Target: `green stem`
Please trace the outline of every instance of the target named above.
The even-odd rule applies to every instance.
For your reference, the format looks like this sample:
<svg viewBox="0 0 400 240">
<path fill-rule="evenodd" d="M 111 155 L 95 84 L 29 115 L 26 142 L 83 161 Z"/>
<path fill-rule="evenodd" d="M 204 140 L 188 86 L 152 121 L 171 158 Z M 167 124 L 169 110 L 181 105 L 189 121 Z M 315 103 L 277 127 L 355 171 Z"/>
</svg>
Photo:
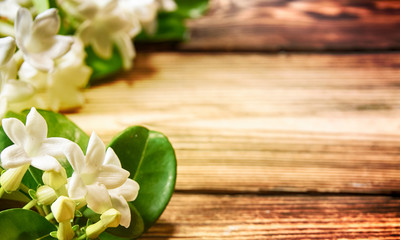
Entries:
<svg viewBox="0 0 400 240">
<path fill-rule="evenodd" d="M 4 195 L 5 191 L 3 187 L 0 187 L 0 198 Z"/>
<path fill-rule="evenodd" d="M 41 206 L 37 205 L 36 206 L 35 205 L 36 209 L 40 215 L 45 216 L 46 215 L 43 210 Z"/>
<path fill-rule="evenodd" d="M 82 240 L 86 239 L 87 236 L 86 233 L 77 238 L 77 240 Z"/>
<path fill-rule="evenodd" d="M 24 192 L 25 194 L 29 195 L 29 192 L 30 188 L 28 188 L 25 184 L 21 183 L 19 189 L 20 190 Z"/>
<path fill-rule="evenodd" d="M 52 212 L 45 216 L 45 217 L 48 221 L 50 221 L 54 219 L 54 216 Z"/>
<path fill-rule="evenodd" d="M 28 209 L 30 209 L 37 204 L 37 200 L 35 199 L 32 200 L 26 204 L 23 208 L 24 209 L 30 210 Z"/>
<path fill-rule="evenodd" d="M 47 215 L 51 212 L 48 206 L 46 204 L 44 207 L 43 205 L 43 209 L 46 215 Z"/>
</svg>

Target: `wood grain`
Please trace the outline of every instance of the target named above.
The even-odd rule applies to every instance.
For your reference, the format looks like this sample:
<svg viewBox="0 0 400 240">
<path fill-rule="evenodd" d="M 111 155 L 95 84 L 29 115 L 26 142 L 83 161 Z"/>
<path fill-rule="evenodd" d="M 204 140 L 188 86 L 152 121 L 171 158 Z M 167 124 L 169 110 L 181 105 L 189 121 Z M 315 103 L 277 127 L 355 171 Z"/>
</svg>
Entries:
<svg viewBox="0 0 400 240">
<path fill-rule="evenodd" d="M 197 50 L 231 50 L 276 51 L 284 50 L 295 51 L 344 50 L 391 50 L 400 48 L 400 2 L 396 0 L 275 0 L 268 1 L 257 0 L 210 0 L 210 10 L 206 16 L 188 22 L 191 32 L 191 40 L 181 46 L 182 49 Z"/>
<path fill-rule="evenodd" d="M 92 88 L 86 91 L 87 104 L 78 112 L 67 115 L 88 133 L 95 131 L 107 142 L 116 134 L 131 125 L 143 125 L 166 134 L 176 149 L 178 161 L 178 172 L 177 189 L 181 191 L 260 193 L 271 192 L 331 192 L 387 194 L 400 192 L 400 53 L 374 54 L 278 54 L 274 55 L 252 54 L 161 53 L 140 54 L 134 70 L 119 75 L 115 80 Z"/>
<path fill-rule="evenodd" d="M 228 195 L 213 195 L 175 194 L 170 204 L 158 222 L 140 239 L 273 239 L 400 239 L 400 199 L 396 198 L 380 196 L 318 196 L 298 195 L 276 196 Z"/>
</svg>

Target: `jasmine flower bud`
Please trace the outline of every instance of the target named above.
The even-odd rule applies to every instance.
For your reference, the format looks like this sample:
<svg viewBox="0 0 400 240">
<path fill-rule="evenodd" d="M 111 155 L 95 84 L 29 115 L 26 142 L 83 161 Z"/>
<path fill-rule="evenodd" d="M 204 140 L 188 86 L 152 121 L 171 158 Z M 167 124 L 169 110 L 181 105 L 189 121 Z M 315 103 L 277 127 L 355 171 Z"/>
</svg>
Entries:
<svg viewBox="0 0 400 240">
<path fill-rule="evenodd" d="M 46 185 L 38 188 L 36 193 L 37 199 L 39 204 L 45 205 L 49 205 L 53 203 L 57 198 L 57 195 L 54 189 Z"/>
<path fill-rule="evenodd" d="M 23 165 L 15 168 L 11 168 L 9 169 L 0 176 L 0 183 L 3 189 L 7 192 L 11 192 L 16 191 L 19 187 L 21 183 L 23 177 L 28 169 L 30 165 L 31 164 L 25 164 Z"/>
<path fill-rule="evenodd" d="M 74 236 L 74 232 L 71 225 L 71 221 L 74 217 L 75 213 L 75 206 L 76 206 L 75 202 L 71 199 L 67 197 L 63 196 L 61 196 L 52 204 L 51 209 L 55 218 L 58 223 L 59 221 L 59 227 L 57 231 L 57 238 L 60 240 L 71 240 Z"/>
<path fill-rule="evenodd" d="M 64 168 L 61 168 L 59 172 L 55 171 L 45 171 L 42 176 L 42 179 L 44 183 L 45 184 L 56 190 L 63 186 L 67 183 L 67 176 L 66 172 Z"/>
<path fill-rule="evenodd" d="M 120 212 L 113 208 L 112 208 L 103 213 L 100 218 L 100 221 L 87 227 L 86 232 L 87 237 L 92 239 L 97 237 L 109 227 L 116 227 L 118 226 L 120 222 L 121 216 Z"/>
<path fill-rule="evenodd" d="M 76 207 L 75 201 L 69 198 L 64 196 L 61 196 L 52 204 L 51 209 L 55 218 L 59 223 L 61 222 L 68 221 L 74 218 L 75 210 L 75 205 Z"/>
</svg>

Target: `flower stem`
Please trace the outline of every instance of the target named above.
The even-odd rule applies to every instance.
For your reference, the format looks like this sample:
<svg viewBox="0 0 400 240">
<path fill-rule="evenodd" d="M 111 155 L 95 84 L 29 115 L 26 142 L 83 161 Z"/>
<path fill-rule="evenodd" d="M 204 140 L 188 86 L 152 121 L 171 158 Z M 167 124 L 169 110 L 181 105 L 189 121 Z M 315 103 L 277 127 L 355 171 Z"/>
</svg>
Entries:
<svg viewBox="0 0 400 240">
<path fill-rule="evenodd" d="M 2 197 L 5 192 L 4 188 L 2 187 L 0 187 L 0 199 Z"/>
<path fill-rule="evenodd" d="M 52 212 L 45 216 L 45 217 L 48 221 L 50 221 L 54 219 L 54 216 Z"/>
<path fill-rule="evenodd" d="M 86 233 L 77 238 L 77 240 L 83 240 L 87 238 L 87 237 Z"/>
<path fill-rule="evenodd" d="M 45 205 L 46 206 L 43 206 L 44 213 L 47 215 L 50 213 L 49 207 Z"/>
<path fill-rule="evenodd" d="M 23 208 L 24 209 L 30 210 L 28 209 L 30 209 L 37 204 L 37 200 L 35 199 L 32 200 L 26 204 Z"/>
<path fill-rule="evenodd" d="M 25 184 L 21 183 L 19 189 L 25 193 L 26 194 L 30 194 L 28 193 L 30 189 L 31 188 L 28 188 Z"/>
</svg>

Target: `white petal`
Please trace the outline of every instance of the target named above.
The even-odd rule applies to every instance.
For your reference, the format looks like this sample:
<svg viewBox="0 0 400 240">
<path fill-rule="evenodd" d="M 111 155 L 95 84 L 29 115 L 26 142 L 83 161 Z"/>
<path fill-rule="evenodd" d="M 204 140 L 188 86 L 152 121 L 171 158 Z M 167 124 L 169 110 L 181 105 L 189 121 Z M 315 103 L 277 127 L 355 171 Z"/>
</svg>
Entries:
<svg viewBox="0 0 400 240">
<path fill-rule="evenodd" d="M 46 154 L 55 157 L 59 157 L 64 156 L 65 149 L 69 147 L 69 145 L 73 143 L 73 142 L 65 138 L 57 137 L 52 137 L 44 140 L 42 143 L 38 154 Z"/>
<path fill-rule="evenodd" d="M 80 177 L 75 171 L 70 178 L 68 180 L 68 193 L 71 198 L 76 199 L 82 199 L 86 197 L 87 191 L 86 187 Z"/>
<path fill-rule="evenodd" d="M 103 165 L 113 165 L 119 167 L 121 167 L 121 164 L 119 159 L 112 148 L 107 148 L 107 149 Z"/>
<path fill-rule="evenodd" d="M 32 157 L 32 160 L 31 165 L 41 170 L 46 171 L 53 171 L 60 172 L 62 167 L 60 163 L 57 160 L 57 159 L 51 156 L 47 155 L 41 155 L 43 156 L 38 156 Z"/>
<path fill-rule="evenodd" d="M 65 148 L 64 154 L 74 170 L 74 173 L 81 173 L 85 166 L 85 157 L 81 149 L 76 143 L 72 142 Z"/>
<path fill-rule="evenodd" d="M 100 167 L 101 166 L 105 156 L 105 148 L 104 144 L 101 140 L 96 134 L 97 133 L 93 132 L 89 140 L 86 155 L 85 161 L 86 159 L 86 164 L 89 168 L 96 169 Z"/>
<path fill-rule="evenodd" d="M 2 120 L 2 125 L 4 130 L 6 134 L 11 140 L 14 143 L 20 146 L 24 145 L 27 134 L 24 124 L 19 120 L 15 118 L 7 118 Z"/>
<path fill-rule="evenodd" d="M 19 48 L 23 50 L 24 46 L 23 42 L 26 40 L 25 37 L 30 35 L 32 22 L 32 16 L 30 12 L 25 8 L 20 8 L 17 13 L 17 15 L 15 23 L 15 32 L 16 42 Z"/>
<path fill-rule="evenodd" d="M 30 140 L 37 141 L 43 141 L 47 136 L 47 124 L 45 120 L 37 111 L 33 106 L 27 116 L 26 123 L 26 130 L 32 139 Z"/>
<path fill-rule="evenodd" d="M 89 44 L 91 39 L 95 37 L 94 35 L 95 31 L 92 25 L 91 26 L 91 21 L 86 21 L 82 23 L 77 30 L 77 36 L 79 36 L 79 38 L 83 43 L 85 46 Z"/>
<path fill-rule="evenodd" d="M 88 191 L 86 197 L 88 207 L 94 211 L 95 212 L 100 214 L 109 209 L 112 208 L 112 204 L 111 199 L 105 186 L 100 184 L 94 184 L 86 186 Z"/>
<path fill-rule="evenodd" d="M 21 147 L 17 145 L 11 145 L 3 150 L 1 153 L 1 163 L 3 167 L 7 169 L 10 168 L 15 168 L 31 162 L 31 159 Z"/>
<path fill-rule="evenodd" d="M 99 169 L 99 173 L 97 179 L 98 182 L 103 184 L 108 188 L 115 188 L 122 185 L 126 180 L 129 176 L 129 172 L 119 167 L 112 165 L 104 165 L 106 166 L 101 166 Z"/>
<path fill-rule="evenodd" d="M 126 228 L 128 228 L 130 224 L 131 220 L 131 212 L 129 206 L 127 202 L 123 197 L 119 196 L 112 196 L 112 204 L 115 209 L 120 212 L 121 215 L 120 224 Z"/>
<path fill-rule="evenodd" d="M 52 44 L 49 49 L 48 49 L 42 53 L 47 55 L 52 59 L 54 59 L 62 56 L 68 52 L 70 50 L 73 43 L 73 38 L 69 36 L 54 36 L 54 38 Z"/>
<path fill-rule="evenodd" d="M 16 45 L 14 39 L 11 37 L 7 37 L 3 38 L 0 38 L 0 66 L 5 65 L 11 58 L 14 54 L 16 47 Z"/>
<path fill-rule="evenodd" d="M 39 53 L 36 54 L 32 53 L 26 53 L 25 58 L 26 61 L 34 67 L 41 71 L 47 72 L 51 71 L 54 67 L 54 62 L 50 57 L 39 52 Z"/>
<path fill-rule="evenodd" d="M 109 35 L 105 33 L 104 34 L 100 36 L 96 36 L 96 35 L 91 39 L 91 43 L 94 51 L 98 56 L 104 59 L 108 59 L 112 56 L 113 44 Z"/>
<path fill-rule="evenodd" d="M 52 8 L 45 11 L 41 13 L 37 16 L 33 22 L 32 27 L 32 35 L 42 38 L 51 37 L 57 34 L 59 30 L 60 24 L 60 19 L 57 13 L 57 9 Z"/>
<path fill-rule="evenodd" d="M 117 188 L 111 189 L 109 191 L 110 195 L 115 196 L 123 196 L 126 201 L 132 201 L 136 199 L 138 194 L 139 188 L 140 188 L 138 183 L 135 181 L 131 179 L 127 179 L 125 183 L 121 186 Z"/>
<path fill-rule="evenodd" d="M 117 46 L 123 61 L 123 66 L 125 70 L 127 70 L 131 68 L 132 66 L 134 56 L 135 58 L 135 53 L 132 40 L 131 39 L 127 34 L 120 34 L 116 39 L 115 37 L 115 42 Z"/>
</svg>

